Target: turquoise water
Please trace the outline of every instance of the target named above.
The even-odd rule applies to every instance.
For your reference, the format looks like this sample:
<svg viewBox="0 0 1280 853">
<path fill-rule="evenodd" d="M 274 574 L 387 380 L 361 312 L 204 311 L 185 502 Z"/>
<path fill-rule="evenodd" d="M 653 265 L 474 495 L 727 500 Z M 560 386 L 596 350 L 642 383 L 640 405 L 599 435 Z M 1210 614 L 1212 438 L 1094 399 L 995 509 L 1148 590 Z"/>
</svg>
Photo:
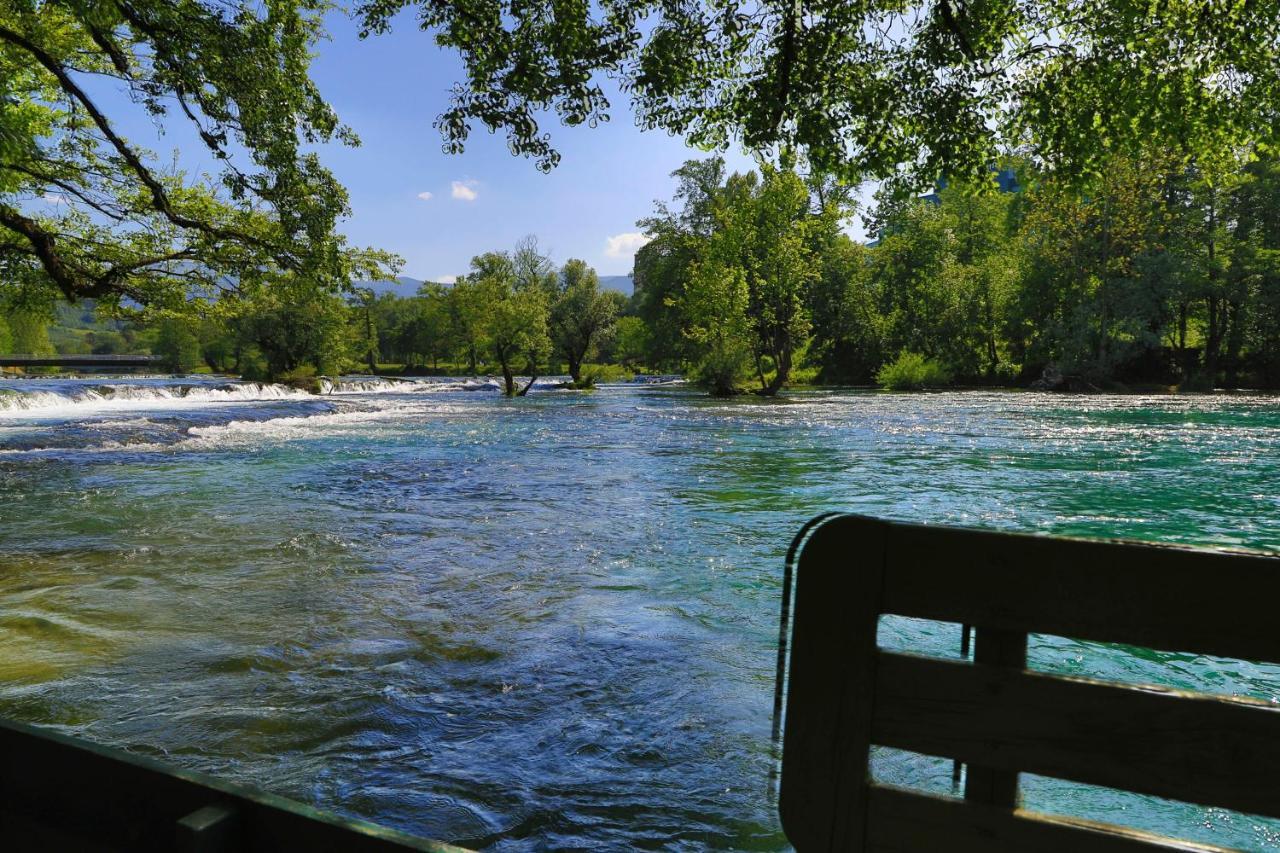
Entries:
<svg viewBox="0 0 1280 853">
<path fill-rule="evenodd" d="M 504 850 L 599 847 L 783 849 L 769 788 L 771 709 L 782 558 L 793 531 L 817 512 L 845 510 L 913 520 L 1280 551 L 1280 399 L 1273 397 L 1070 397 L 1007 392 L 908 395 L 816 390 L 777 400 L 711 401 L 684 387 L 610 386 L 588 394 L 541 389 L 519 401 L 458 382 L 349 381 L 321 397 L 213 380 L 0 381 L 0 712 L 436 838 Z M 1032 663 L 1054 670 L 1278 699 L 1280 668 L 1037 638 Z M 1254 850 L 1277 847 L 1275 826 L 1246 816 L 1028 778 L 1027 804 Z M 884 752 L 875 769 L 890 780 L 949 790 L 949 763 Z M 954 629 L 899 620 L 884 627 L 885 643 L 955 655 Z"/>
</svg>

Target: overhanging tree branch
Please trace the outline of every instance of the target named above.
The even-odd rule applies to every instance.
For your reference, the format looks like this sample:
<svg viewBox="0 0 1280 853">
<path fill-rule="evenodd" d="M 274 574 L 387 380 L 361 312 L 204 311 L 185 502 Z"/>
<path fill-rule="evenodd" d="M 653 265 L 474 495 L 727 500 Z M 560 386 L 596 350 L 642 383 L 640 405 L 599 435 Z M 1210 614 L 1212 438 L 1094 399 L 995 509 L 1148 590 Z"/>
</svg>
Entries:
<svg viewBox="0 0 1280 853">
<path fill-rule="evenodd" d="M 155 177 L 142 161 L 140 156 L 118 135 L 104 114 L 54 57 L 24 36 L 4 26 L 0 26 L 0 39 L 16 46 L 28 53 L 56 79 L 62 89 L 75 99 L 86 111 L 95 125 L 149 192 L 154 209 L 175 225 L 202 232 L 215 238 L 247 243 L 277 253 L 279 248 L 256 236 L 221 227 L 186 215 L 176 209 L 159 179 Z M 277 260 L 286 266 L 291 265 L 286 257 L 277 255 Z"/>
</svg>

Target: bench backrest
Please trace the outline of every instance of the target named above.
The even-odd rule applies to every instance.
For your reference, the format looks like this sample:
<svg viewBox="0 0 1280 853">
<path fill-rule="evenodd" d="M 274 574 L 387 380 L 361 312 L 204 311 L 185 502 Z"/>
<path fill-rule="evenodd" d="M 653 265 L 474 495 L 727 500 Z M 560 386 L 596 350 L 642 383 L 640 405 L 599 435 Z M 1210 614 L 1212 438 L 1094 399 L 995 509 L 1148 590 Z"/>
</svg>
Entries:
<svg viewBox="0 0 1280 853">
<path fill-rule="evenodd" d="M 1066 539 L 896 523 L 856 516 L 837 516 L 816 527 L 803 545 L 797 564 L 784 731 L 780 808 L 784 830 L 798 851 L 1130 851 L 1215 849 L 1102 824 L 1040 815 L 1018 809 L 1018 773 L 1022 772 L 1280 818 L 1280 709 L 1263 702 L 1043 674 L 1025 669 L 1028 633 L 1280 663 L 1280 559 L 1184 548 Z M 873 744 L 958 760 L 967 767 L 964 799 L 936 796 L 871 781 L 868 762 Z M 975 626 L 973 663 L 882 651 L 877 644 L 877 624 L 885 613 Z"/>
</svg>

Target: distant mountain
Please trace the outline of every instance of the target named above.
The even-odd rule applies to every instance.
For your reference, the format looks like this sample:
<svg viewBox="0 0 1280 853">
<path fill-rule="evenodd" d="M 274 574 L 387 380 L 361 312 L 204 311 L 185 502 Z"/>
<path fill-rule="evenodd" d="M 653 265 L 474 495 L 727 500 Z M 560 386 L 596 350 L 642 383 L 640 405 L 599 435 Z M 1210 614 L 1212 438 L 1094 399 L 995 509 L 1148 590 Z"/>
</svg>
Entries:
<svg viewBox="0 0 1280 853">
<path fill-rule="evenodd" d="M 378 296 L 387 293 L 392 293 L 400 297 L 406 297 L 417 296 L 419 287 L 425 282 L 405 276 L 400 276 L 393 280 L 384 280 L 369 282 L 357 282 L 355 286 L 371 288 Z M 633 280 L 631 275 L 613 275 L 609 276 L 598 276 L 602 289 L 619 291 L 629 297 L 633 292 Z"/>
<path fill-rule="evenodd" d="M 356 282 L 356 286 L 372 289 L 378 295 L 392 293 L 402 298 L 416 296 L 419 287 L 425 282 L 405 276 L 400 276 L 393 280 L 384 280 L 368 282 Z"/>
<path fill-rule="evenodd" d="M 633 279 L 631 275 L 614 275 L 610 276 L 599 276 L 600 285 L 604 289 L 619 291 L 628 296 L 632 295 L 634 288 Z"/>
</svg>

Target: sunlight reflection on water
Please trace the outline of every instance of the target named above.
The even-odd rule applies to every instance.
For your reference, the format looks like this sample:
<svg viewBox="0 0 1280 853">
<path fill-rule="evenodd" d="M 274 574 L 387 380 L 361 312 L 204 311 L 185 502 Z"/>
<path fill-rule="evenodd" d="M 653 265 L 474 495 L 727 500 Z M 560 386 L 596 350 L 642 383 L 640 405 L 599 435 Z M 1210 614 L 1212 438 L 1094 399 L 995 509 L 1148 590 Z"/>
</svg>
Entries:
<svg viewBox="0 0 1280 853">
<path fill-rule="evenodd" d="M 316 398 L 235 400 L 143 410 L 123 406 L 0 417 L 0 711 L 442 839 L 506 849 L 653 846 L 777 849 L 784 846 L 768 794 L 769 732 L 781 559 L 791 535 L 808 517 L 833 508 L 921 521 L 1280 550 L 1280 403 L 1274 397 L 1062 397 L 1027 393 L 881 394 L 829 391 L 798 393 L 786 401 L 704 399 L 691 390 L 608 387 L 591 394 L 549 392 L 512 402 L 487 393 L 427 387 Z M 1046 668 L 1277 697 L 1280 677 L 1273 668 L 1045 640 L 1032 647 Z M 1143 826 L 1254 849 L 1272 843 L 1273 829 L 1188 806 L 1155 805 Z M 1101 796 L 1049 785 L 1031 786 L 1037 805 L 1069 811 Z M 949 633 L 902 629 L 890 640 L 949 652 Z M 885 773 L 928 785 L 928 766 L 889 761 Z"/>
</svg>

